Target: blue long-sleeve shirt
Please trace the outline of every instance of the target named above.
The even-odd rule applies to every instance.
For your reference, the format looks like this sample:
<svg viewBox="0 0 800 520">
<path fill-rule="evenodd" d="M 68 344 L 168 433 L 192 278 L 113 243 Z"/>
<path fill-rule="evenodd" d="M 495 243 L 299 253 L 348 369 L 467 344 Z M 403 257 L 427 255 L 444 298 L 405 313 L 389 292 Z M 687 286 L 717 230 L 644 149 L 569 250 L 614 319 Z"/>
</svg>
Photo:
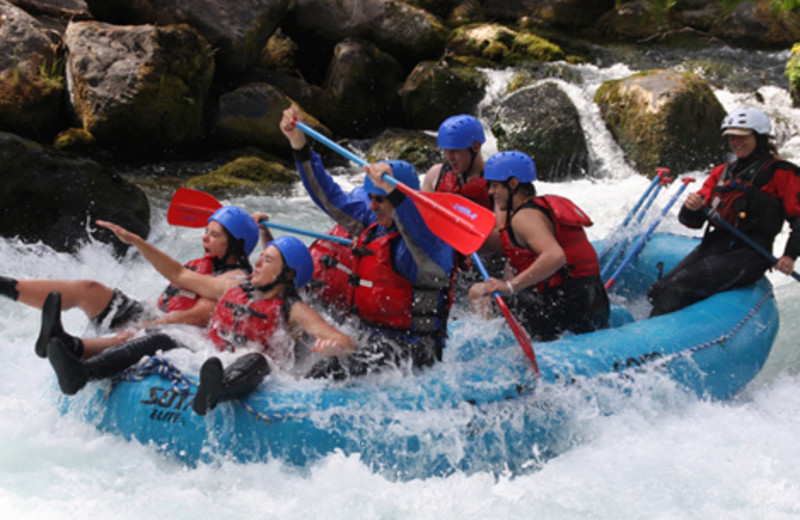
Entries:
<svg viewBox="0 0 800 520">
<path fill-rule="evenodd" d="M 398 190 L 393 190 L 388 197 L 394 208 L 394 225 L 390 230 L 378 225 L 378 236 L 398 230 L 402 239 L 392 242 L 392 261 L 394 270 L 413 284 L 431 287 L 448 287 L 455 256 L 453 248 L 431 232 L 413 201 Z M 370 208 L 369 202 L 344 191 L 326 171 L 318 154 L 308 147 L 294 151 L 294 158 L 304 186 L 315 204 L 356 237 L 377 220 L 377 216 Z"/>
</svg>

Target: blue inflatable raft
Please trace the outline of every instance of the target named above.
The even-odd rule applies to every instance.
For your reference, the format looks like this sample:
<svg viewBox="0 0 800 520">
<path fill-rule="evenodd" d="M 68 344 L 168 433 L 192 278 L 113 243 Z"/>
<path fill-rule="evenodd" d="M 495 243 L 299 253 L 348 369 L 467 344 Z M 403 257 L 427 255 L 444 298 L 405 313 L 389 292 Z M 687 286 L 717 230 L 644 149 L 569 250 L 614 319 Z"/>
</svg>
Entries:
<svg viewBox="0 0 800 520">
<path fill-rule="evenodd" d="M 90 384 L 75 397 L 61 397 L 62 412 L 80 415 L 101 429 L 154 446 L 189 463 L 225 458 L 243 462 L 277 460 L 302 469 L 334 452 L 359 456 L 365 464 L 390 478 L 422 478 L 460 471 L 524 471 L 576 443 L 576 417 L 586 413 L 586 407 L 607 414 L 596 395 L 604 388 L 623 396 L 644 382 L 675 393 L 692 393 L 702 398 L 727 399 L 738 393 L 753 379 L 765 363 L 778 330 L 779 317 L 770 282 L 764 278 L 753 286 L 720 294 L 675 313 L 636 322 L 622 306 L 613 305 L 613 328 L 583 335 L 568 335 L 555 342 L 533 344 L 542 376 L 537 381 L 520 346 L 501 319 L 485 322 L 454 320 L 450 327 L 451 335 L 443 362 L 417 376 L 368 378 L 342 383 L 291 380 L 270 376 L 256 393 L 240 401 L 222 403 L 204 418 L 193 413 L 191 406 L 197 378 L 182 374 L 163 358 L 151 358 L 134 377 Z M 698 242 L 692 238 L 656 233 L 615 284 L 611 299 L 622 304 L 641 302 L 647 286 L 657 278 L 660 263 L 668 271 Z"/>
</svg>

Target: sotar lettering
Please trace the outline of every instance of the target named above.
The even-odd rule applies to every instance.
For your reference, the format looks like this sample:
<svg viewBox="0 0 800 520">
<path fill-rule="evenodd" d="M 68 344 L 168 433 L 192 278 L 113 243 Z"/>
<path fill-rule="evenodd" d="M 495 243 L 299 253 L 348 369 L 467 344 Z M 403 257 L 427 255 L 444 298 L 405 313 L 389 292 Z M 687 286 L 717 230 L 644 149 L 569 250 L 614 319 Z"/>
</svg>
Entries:
<svg viewBox="0 0 800 520">
<path fill-rule="evenodd" d="M 453 205 L 453 209 L 466 216 L 471 220 L 475 220 L 477 217 L 477 213 L 471 211 L 468 207 L 458 204 Z"/>
<path fill-rule="evenodd" d="M 161 422 L 178 423 L 182 423 L 182 412 L 186 411 L 191 405 L 193 399 L 188 399 L 193 395 L 188 393 L 180 393 L 173 390 L 156 387 L 149 388 L 149 399 L 140 401 L 140 403 L 153 408 L 149 414 L 149 419 Z"/>
</svg>

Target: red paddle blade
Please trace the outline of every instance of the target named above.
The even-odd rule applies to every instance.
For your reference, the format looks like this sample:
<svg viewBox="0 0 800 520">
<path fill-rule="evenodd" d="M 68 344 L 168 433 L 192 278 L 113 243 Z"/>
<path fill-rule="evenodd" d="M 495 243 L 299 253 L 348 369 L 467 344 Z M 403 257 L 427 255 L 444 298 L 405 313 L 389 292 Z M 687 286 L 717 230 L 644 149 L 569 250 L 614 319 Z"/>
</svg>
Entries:
<svg viewBox="0 0 800 520">
<path fill-rule="evenodd" d="M 395 186 L 408 196 L 413 199 L 423 219 L 432 232 L 462 254 L 469 255 L 478 250 L 494 228 L 496 219 L 492 211 L 462 196 L 453 193 L 435 192 L 419 192 L 399 182 Z"/>
<path fill-rule="evenodd" d="M 537 377 L 539 376 L 539 369 L 535 356 L 532 343 L 530 337 L 521 325 L 516 317 L 510 310 L 502 297 L 496 293 L 495 300 L 498 306 L 505 317 L 513 332 L 527 356 L 531 361 L 534 372 Z"/>
<path fill-rule="evenodd" d="M 167 216 L 167 220 L 169 224 L 174 225 L 197 228 L 206 226 L 209 217 L 223 205 L 216 198 L 209 194 L 204 192 L 187 188 L 179 188 L 174 194 L 169 206 Z"/>
</svg>

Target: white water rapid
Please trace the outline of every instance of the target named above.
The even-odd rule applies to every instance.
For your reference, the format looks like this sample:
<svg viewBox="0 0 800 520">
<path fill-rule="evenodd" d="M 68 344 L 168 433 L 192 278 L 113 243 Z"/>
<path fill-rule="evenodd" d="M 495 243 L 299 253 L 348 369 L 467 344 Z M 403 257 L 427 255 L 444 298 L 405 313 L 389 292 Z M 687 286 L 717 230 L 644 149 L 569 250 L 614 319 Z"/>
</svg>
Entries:
<svg viewBox="0 0 800 520">
<path fill-rule="evenodd" d="M 354 456 L 333 455 L 303 472 L 274 462 L 243 465 L 224 460 L 189 468 L 147 446 L 100 432 L 77 417 L 58 413 L 56 382 L 49 364 L 33 354 L 40 312 L 0 297 L 0 519 L 163 519 L 176 520 L 274 518 L 283 520 L 348 519 L 621 519 L 777 519 L 800 518 L 800 290 L 800 284 L 775 272 L 768 277 L 774 283 L 781 316 L 781 328 L 768 363 L 756 380 L 732 402 L 711 402 L 683 396 L 667 400 L 635 392 L 615 414 L 582 418 L 582 430 L 573 446 L 534 471 L 516 476 L 483 473 L 398 482 L 373 473 Z M 593 159 L 601 165 L 599 179 L 537 184 L 540 193 L 554 192 L 572 198 L 595 219 L 590 238 L 603 238 L 614 230 L 650 182 L 624 165 L 622 153 L 607 132 L 591 99 L 600 82 L 636 72 L 621 64 L 607 67 L 585 66 L 576 68 L 586 81 L 580 86 L 563 84 L 579 110 Z M 110 248 L 90 243 L 76 255 L 58 254 L 45 247 L 22 245 L 14 240 L 0 239 L 0 274 L 21 278 L 94 278 L 139 298 L 155 298 L 165 283 L 140 257 L 131 254 L 121 263 L 113 258 Z M 791 108 L 788 91 L 771 86 L 745 95 L 723 90 L 714 91 L 728 111 L 745 102 L 765 109 L 775 124 L 782 156 L 800 164 L 800 110 Z M 269 212 L 273 221 L 325 232 L 331 225 L 299 189 L 285 197 L 243 197 L 223 201 Z M 202 231 L 168 226 L 165 219 L 167 200 L 154 196 L 150 240 L 180 260 L 194 257 Z M 64 313 L 65 328 L 75 333 L 88 331 L 87 321 L 78 310 Z M 676 222 L 674 208 L 658 230 L 691 234 Z M 662 194 L 649 213 L 654 217 L 669 197 Z M 784 230 L 775 247 L 779 254 L 787 236 Z M 703 179 L 707 172 L 675 172 Z M 343 179 L 354 184 L 362 180 L 355 174 Z"/>
</svg>

